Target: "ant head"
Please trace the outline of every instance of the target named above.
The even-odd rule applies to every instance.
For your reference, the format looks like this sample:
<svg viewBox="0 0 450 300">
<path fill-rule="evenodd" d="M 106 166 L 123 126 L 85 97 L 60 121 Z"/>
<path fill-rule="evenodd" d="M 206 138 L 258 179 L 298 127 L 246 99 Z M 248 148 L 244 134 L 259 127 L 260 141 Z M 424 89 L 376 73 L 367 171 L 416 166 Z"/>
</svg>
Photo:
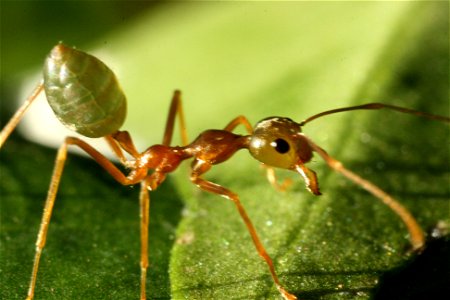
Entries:
<svg viewBox="0 0 450 300">
<path fill-rule="evenodd" d="M 271 117 L 262 120 L 255 125 L 254 132 L 251 137 L 250 141 L 249 150 L 252 156 L 263 163 L 275 167 L 296 170 L 298 166 L 309 161 L 312 156 L 312 151 L 307 141 L 301 132 L 301 128 L 299 124 L 288 118 L 276 117 Z"/>
</svg>

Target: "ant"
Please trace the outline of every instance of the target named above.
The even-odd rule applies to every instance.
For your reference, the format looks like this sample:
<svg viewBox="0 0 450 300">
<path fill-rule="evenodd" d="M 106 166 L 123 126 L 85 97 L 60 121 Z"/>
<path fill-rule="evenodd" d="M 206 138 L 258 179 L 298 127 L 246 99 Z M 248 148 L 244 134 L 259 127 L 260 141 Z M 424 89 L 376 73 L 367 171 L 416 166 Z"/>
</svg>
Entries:
<svg viewBox="0 0 450 300">
<path fill-rule="evenodd" d="M 146 276 L 148 265 L 148 254 L 149 192 L 157 189 L 169 173 L 174 172 L 184 160 L 193 158 L 189 179 L 202 190 L 219 195 L 233 202 L 249 232 L 258 253 L 268 266 L 273 282 L 284 299 L 291 300 L 298 298 L 286 290 L 280 282 L 271 258 L 265 249 L 237 194 L 227 188 L 202 178 L 213 166 L 225 162 L 239 149 L 247 149 L 251 155 L 265 166 L 269 182 L 278 189 L 284 190 L 289 183 L 278 184 L 272 168 L 288 169 L 298 173 L 303 177 L 307 189 L 314 195 L 321 195 L 316 173 L 305 165 L 312 159 L 314 152 L 324 159 L 328 166 L 363 188 L 387 205 L 400 218 L 407 228 L 413 251 L 420 251 L 425 245 L 425 235 L 419 224 L 406 208 L 377 186 L 352 172 L 302 133 L 301 127 L 318 118 L 331 114 L 355 110 L 374 110 L 387 109 L 443 122 L 450 123 L 450 118 L 387 104 L 372 103 L 329 110 L 314 115 L 299 123 L 285 117 L 270 117 L 259 121 L 253 128 L 245 116 L 239 116 L 231 121 L 221 130 L 205 130 L 194 141 L 189 143 L 186 132 L 180 91 L 175 91 L 171 102 L 162 143 L 151 146 L 141 153 L 137 150 L 128 131 L 119 131 L 126 117 L 126 99 L 113 72 L 102 62 L 93 56 L 60 43 L 51 50 L 44 64 L 43 79 L 0 133 L 0 148 L 17 125 L 28 108 L 41 92 L 45 91 L 46 97 L 57 118 L 67 127 L 87 137 L 104 138 L 120 162 L 129 171 L 126 175 L 116 165 L 86 142 L 76 137 L 66 137 L 58 151 L 37 239 L 30 285 L 26 299 L 33 300 L 40 258 L 45 245 L 53 207 L 66 159 L 68 146 L 77 146 L 91 157 L 118 182 L 123 185 L 140 184 L 139 204 L 140 208 L 140 299 L 146 299 Z M 176 117 L 178 116 L 183 146 L 170 146 Z M 244 126 L 249 135 L 240 135 L 232 132 L 238 126 Z"/>
</svg>

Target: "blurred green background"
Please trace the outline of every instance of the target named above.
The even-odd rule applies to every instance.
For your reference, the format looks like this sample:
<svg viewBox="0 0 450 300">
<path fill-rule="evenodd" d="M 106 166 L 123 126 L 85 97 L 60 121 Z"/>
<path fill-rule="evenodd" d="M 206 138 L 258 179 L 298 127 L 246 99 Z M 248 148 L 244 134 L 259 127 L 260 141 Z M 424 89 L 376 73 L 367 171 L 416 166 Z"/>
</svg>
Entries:
<svg viewBox="0 0 450 300">
<path fill-rule="evenodd" d="M 1 124 L 5 123 L 31 88 L 48 52 L 59 41 L 96 55 L 115 71 L 128 98 L 128 118 L 124 128 L 130 131 L 142 149 L 160 141 L 171 94 L 175 88 L 182 89 L 189 136 L 193 139 L 201 130 L 222 127 L 237 115 L 244 114 L 253 122 L 271 115 L 287 116 L 298 121 L 323 110 L 373 101 L 384 102 L 444 115 L 449 115 L 448 2 L 183 2 L 1 1 Z M 274 262 L 284 285 L 301 299 L 407 299 L 429 297 L 446 289 L 446 266 L 439 262 L 448 258 L 448 240 L 433 241 L 422 256 L 406 256 L 408 243 L 406 230 L 396 216 L 374 198 L 327 169 L 318 158 L 309 165 L 318 173 L 323 195 L 319 198 L 308 194 L 295 174 L 280 172 L 280 177 L 294 177 L 294 187 L 285 193 L 274 191 L 255 162 L 243 151 L 229 161 L 213 169 L 206 178 L 230 188 L 239 194 Z M 188 182 L 186 166 L 169 178 L 152 196 L 150 242 L 149 299 L 279 299 L 265 265 L 255 252 L 247 233 L 232 204 L 216 196 L 200 192 Z M 135 189 L 119 186 L 89 159 L 71 155 L 62 182 L 37 283 L 36 299 L 134 299 L 138 297 L 139 260 L 138 203 Z M 349 113 L 317 120 L 306 127 L 305 132 L 330 153 L 356 172 L 373 181 L 407 206 L 426 230 L 449 222 L 449 125 L 383 111 Z M 12 136 L 0 153 L 1 229 L 1 299 L 23 299 L 27 288 L 33 254 L 33 247 L 56 150 L 23 140 L 26 128 Z M 40 118 L 29 126 L 60 144 L 64 136 L 49 130 L 59 126 L 43 123 L 54 116 L 39 113 Z"/>
</svg>

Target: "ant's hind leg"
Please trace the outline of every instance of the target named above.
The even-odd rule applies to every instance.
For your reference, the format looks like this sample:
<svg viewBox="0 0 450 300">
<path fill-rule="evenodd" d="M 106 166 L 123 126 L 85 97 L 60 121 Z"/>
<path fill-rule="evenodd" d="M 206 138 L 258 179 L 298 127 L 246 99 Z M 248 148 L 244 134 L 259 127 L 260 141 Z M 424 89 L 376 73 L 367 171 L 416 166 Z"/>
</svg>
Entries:
<svg viewBox="0 0 450 300">
<path fill-rule="evenodd" d="M 31 279 L 27 296 L 27 300 L 33 299 L 34 294 L 37 275 L 41 254 L 46 242 L 47 233 L 56 196 L 62 174 L 64 166 L 67 156 L 67 151 L 68 143 L 64 142 L 59 149 L 57 155 L 53 172 L 51 179 L 50 185 L 45 203 L 44 210 L 42 217 L 38 234 L 36 244 L 35 254 Z"/>
<path fill-rule="evenodd" d="M 137 159 L 140 155 L 134 144 L 130 135 L 128 131 L 117 131 L 112 134 L 104 137 L 113 152 L 120 161 L 124 166 L 129 167 L 130 162 L 125 156 L 122 150 L 124 150 L 134 158 Z"/>
<path fill-rule="evenodd" d="M 7 124 L 2 130 L 0 133 L 0 149 L 4 143 L 15 128 L 22 118 L 24 114 L 28 109 L 31 104 L 36 100 L 38 96 L 43 90 L 43 84 L 41 81 L 36 87 L 32 93 L 17 111 Z"/>
<path fill-rule="evenodd" d="M 175 90 L 171 103 L 168 116 L 167 118 L 165 130 L 162 144 L 166 146 L 170 146 L 173 134 L 173 126 L 174 128 L 176 114 L 178 113 L 180 125 L 180 130 L 183 146 L 187 145 L 189 142 L 187 135 L 183 110 L 182 105 L 181 97 L 181 93 L 179 90 Z"/>
</svg>

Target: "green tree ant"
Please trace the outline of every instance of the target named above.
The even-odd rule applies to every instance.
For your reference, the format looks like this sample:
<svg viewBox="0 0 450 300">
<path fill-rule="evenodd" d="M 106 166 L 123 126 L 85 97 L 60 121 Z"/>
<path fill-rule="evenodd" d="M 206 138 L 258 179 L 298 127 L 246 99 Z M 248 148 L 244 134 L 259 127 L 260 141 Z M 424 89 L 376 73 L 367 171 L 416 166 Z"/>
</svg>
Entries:
<svg viewBox="0 0 450 300">
<path fill-rule="evenodd" d="M 60 43 L 53 48 L 44 63 L 43 79 L 0 133 L 0 148 L 17 125 L 28 108 L 41 92 L 45 91 L 47 99 L 57 118 L 67 127 L 87 137 L 104 138 L 120 162 L 129 171 L 126 175 L 108 159 L 86 142 L 76 137 L 66 137 L 58 151 L 37 239 L 34 261 L 27 299 L 33 299 L 40 258 L 46 242 L 48 228 L 59 184 L 65 164 L 68 146 L 77 146 L 90 156 L 117 181 L 123 185 L 140 184 L 140 238 L 141 242 L 140 259 L 140 299 L 146 299 L 146 276 L 148 265 L 148 257 L 149 191 L 156 190 L 170 172 L 176 170 L 183 160 L 192 158 L 190 180 L 202 190 L 222 196 L 234 203 L 250 235 L 258 253 L 266 263 L 274 283 L 283 298 L 288 300 L 297 299 L 280 282 L 271 258 L 261 242 L 255 228 L 241 203 L 237 194 L 218 184 L 202 178 L 215 165 L 226 161 L 238 150 L 247 149 L 253 157 L 267 167 L 267 178 L 272 185 L 283 191 L 287 186 L 286 182 L 278 185 L 273 168 L 287 169 L 299 173 L 305 181 L 306 187 L 313 195 L 321 195 L 316 173 L 305 165 L 311 160 L 314 152 L 324 159 L 328 166 L 340 173 L 375 196 L 396 213 L 407 227 L 412 248 L 417 251 L 424 247 L 425 237 L 421 227 L 406 208 L 378 187 L 345 168 L 342 163 L 332 157 L 301 132 L 301 127 L 317 118 L 336 113 L 354 110 L 374 110 L 387 109 L 443 122 L 450 123 L 450 118 L 431 114 L 387 104 L 371 103 L 325 111 L 312 116 L 299 123 L 288 118 L 278 117 L 270 117 L 262 120 L 252 127 L 246 117 L 240 116 L 232 120 L 221 130 L 205 130 L 193 142 L 189 143 L 186 132 L 180 92 L 175 90 L 171 103 L 162 143 L 151 146 L 141 153 L 137 150 L 128 131 L 119 131 L 126 117 L 126 99 L 113 72 L 102 62 L 91 55 L 66 46 Z M 174 125 L 177 115 L 179 120 L 183 146 L 171 146 Z M 234 134 L 233 130 L 239 125 L 244 126 L 249 135 Z M 133 158 L 128 159 L 125 152 Z"/>
</svg>

